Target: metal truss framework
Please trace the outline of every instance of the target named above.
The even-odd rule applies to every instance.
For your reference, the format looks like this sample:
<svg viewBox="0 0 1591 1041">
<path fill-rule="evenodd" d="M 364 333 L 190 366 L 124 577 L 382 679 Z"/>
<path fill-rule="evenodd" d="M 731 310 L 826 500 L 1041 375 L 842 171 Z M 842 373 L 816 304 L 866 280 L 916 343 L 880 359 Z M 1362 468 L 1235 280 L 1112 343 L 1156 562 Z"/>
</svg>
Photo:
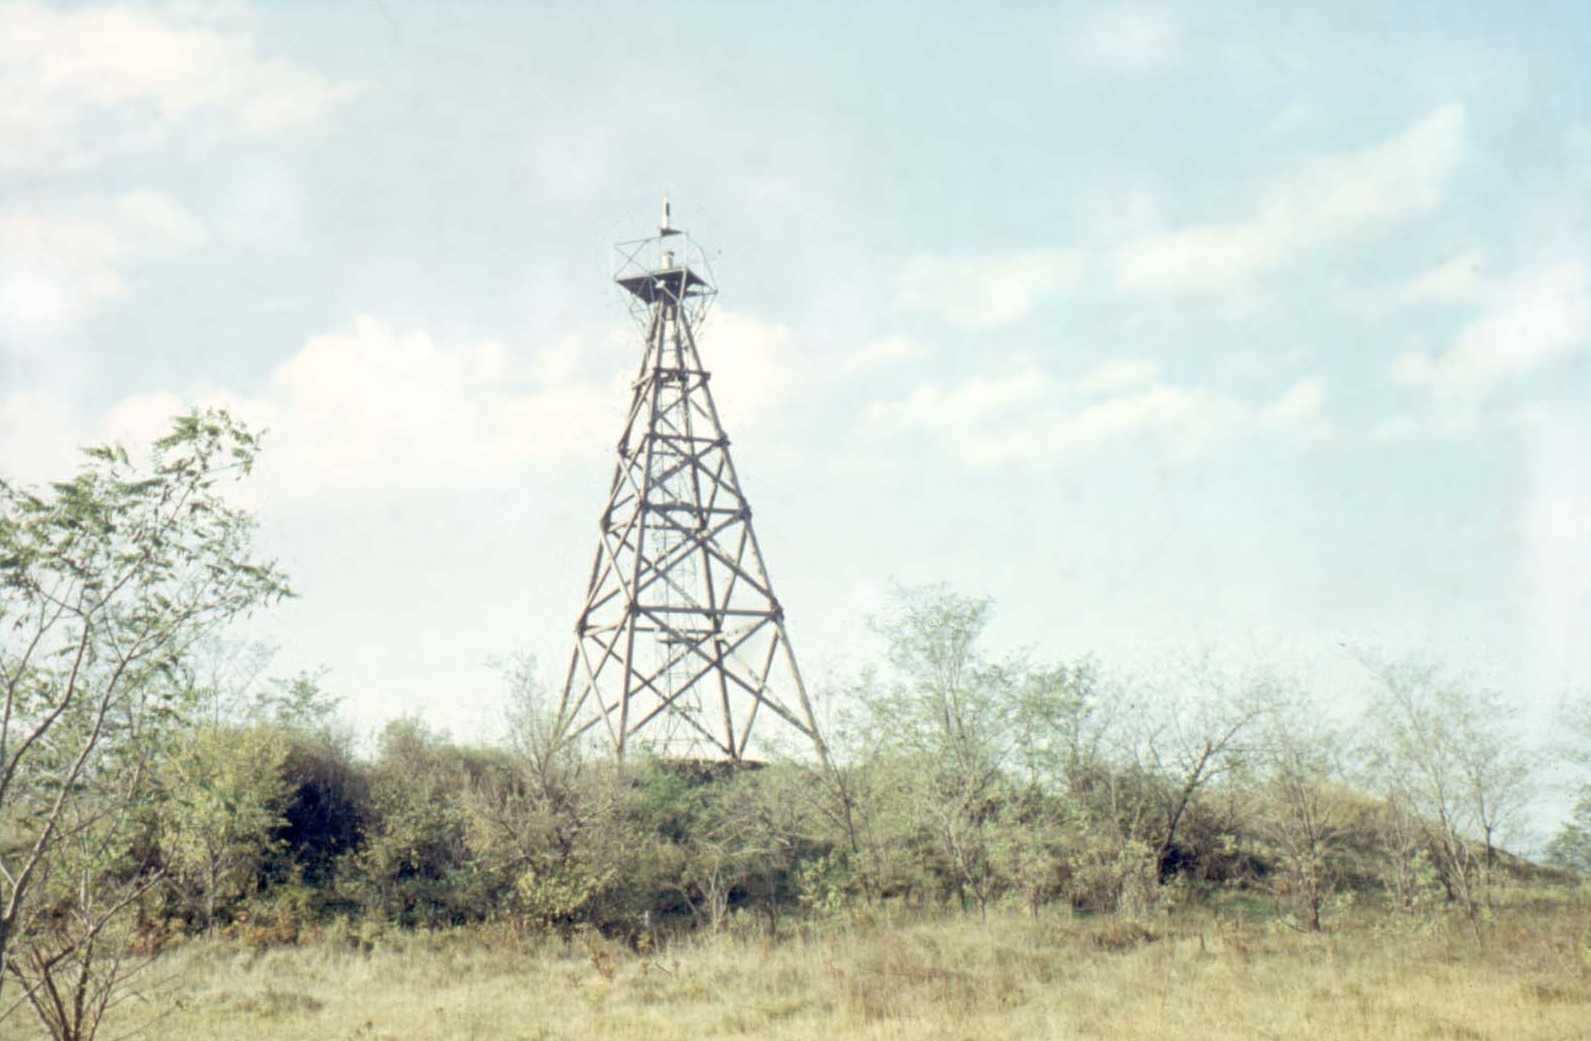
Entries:
<svg viewBox="0 0 1591 1041">
<path fill-rule="evenodd" d="M 668 754 L 710 754 L 744 760 L 758 716 L 769 713 L 812 742 L 822 757 L 823 746 L 757 539 L 695 339 L 715 291 L 704 275 L 673 256 L 667 204 L 658 237 L 623 246 L 626 265 L 617 276 L 645 330 L 645 351 L 635 380 L 607 503 L 599 521 L 600 537 L 560 704 L 559 723 L 570 738 L 604 731 L 620 758 L 637 743 Z M 655 247 L 659 258 L 653 265 L 640 260 Z"/>
</svg>

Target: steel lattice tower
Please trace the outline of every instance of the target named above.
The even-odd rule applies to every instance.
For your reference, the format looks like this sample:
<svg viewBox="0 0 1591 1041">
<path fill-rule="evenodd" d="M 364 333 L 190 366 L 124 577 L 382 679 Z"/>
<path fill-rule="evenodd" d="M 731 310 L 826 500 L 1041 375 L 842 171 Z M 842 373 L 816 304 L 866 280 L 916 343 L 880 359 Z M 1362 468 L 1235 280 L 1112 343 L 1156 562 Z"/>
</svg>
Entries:
<svg viewBox="0 0 1591 1041">
<path fill-rule="evenodd" d="M 695 340 L 715 294 L 704 258 L 683 233 L 671 227 L 666 199 L 658 236 L 620 245 L 621 267 L 615 278 L 646 334 L 607 501 L 599 522 L 600 537 L 560 704 L 559 722 L 571 739 L 596 731 L 606 734 L 620 758 L 638 743 L 664 754 L 709 754 L 743 760 L 759 715 L 771 714 L 825 752 L 751 521 L 751 511 L 739 480 Z"/>
</svg>

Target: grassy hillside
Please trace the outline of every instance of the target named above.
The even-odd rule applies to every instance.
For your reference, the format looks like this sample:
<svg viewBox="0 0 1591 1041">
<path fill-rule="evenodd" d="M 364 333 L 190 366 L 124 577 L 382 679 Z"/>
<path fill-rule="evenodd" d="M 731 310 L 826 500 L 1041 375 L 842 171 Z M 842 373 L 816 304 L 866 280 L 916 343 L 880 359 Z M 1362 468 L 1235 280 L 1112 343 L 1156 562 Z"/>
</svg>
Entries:
<svg viewBox="0 0 1591 1041">
<path fill-rule="evenodd" d="M 1561 1041 L 1586 1037 L 1591 1021 L 1591 903 L 1585 893 L 1519 895 L 1479 932 L 1454 915 L 1422 920 L 1362 910 L 1349 913 L 1330 934 L 1301 933 L 1237 905 L 1184 911 L 1139 922 L 1056 914 L 847 919 L 788 925 L 776 941 L 743 916 L 718 934 L 700 933 L 638 952 L 583 931 L 568 942 L 524 939 L 486 927 L 359 936 L 321 934 L 298 946 L 258 950 L 233 943 L 193 940 L 168 953 L 155 967 L 166 981 L 106 1025 L 110 1037 L 160 1014 L 151 1035 L 178 1041 L 327 1038 L 420 1041 L 523 1041 L 558 1038 L 918 1038 L 969 1039 L 1030 1037 L 1157 1041 L 1167 1038 Z"/>
</svg>

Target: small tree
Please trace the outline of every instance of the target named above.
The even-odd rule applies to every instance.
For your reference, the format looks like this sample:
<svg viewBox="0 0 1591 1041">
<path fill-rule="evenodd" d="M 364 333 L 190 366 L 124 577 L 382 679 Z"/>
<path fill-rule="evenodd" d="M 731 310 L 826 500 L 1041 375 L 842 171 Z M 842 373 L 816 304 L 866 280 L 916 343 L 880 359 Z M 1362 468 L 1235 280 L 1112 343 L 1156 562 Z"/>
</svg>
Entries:
<svg viewBox="0 0 1591 1041">
<path fill-rule="evenodd" d="M 890 674 L 866 695 L 874 729 L 888 737 L 890 751 L 914 764 L 904 775 L 906 811 L 915 825 L 930 841 L 951 892 L 965 902 L 970 896 L 981 910 L 986 908 L 993 884 L 989 843 L 1003 767 L 1008 763 L 1017 739 L 1015 667 L 988 662 L 976 646 L 986 625 L 991 602 L 955 594 L 942 586 L 898 591 L 892 609 L 874 624 L 885 641 Z"/>
<path fill-rule="evenodd" d="M 1532 791 L 1531 761 L 1507 727 L 1508 712 L 1497 692 L 1474 689 L 1432 666 L 1411 662 L 1371 662 L 1379 686 L 1369 714 L 1367 761 L 1384 797 L 1418 823 L 1425 837 L 1425 845 L 1449 895 L 1478 927 L 1482 912 L 1489 907 L 1498 846 L 1518 818 Z"/>
<path fill-rule="evenodd" d="M 1001 806 L 992 844 L 992 860 L 996 874 L 1016 891 L 1029 915 L 1037 917 L 1042 906 L 1066 892 L 1070 885 L 1073 868 L 1069 847 L 1074 847 L 1076 834 L 1081 822 L 1064 796 L 1047 795 L 1035 786 L 1013 793 Z"/>
<path fill-rule="evenodd" d="M 94 1037 L 107 1011 L 129 995 L 129 987 L 154 956 L 134 949 L 127 909 L 138 905 L 162 876 L 160 870 L 147 859 L 144 829 L 132 816 L 141 808 L 138 797 L 107 798 L 68 802 L 56 846 L 36 879 L 23 923 L 19 953 L 7 965 L 42 1027 L 53 1041 L 86 1041 Z M 126 788 L 136 789 L 143 781 L 135 775 L 121 779 Z"/>
<path fill-rule="evenodd" d="M 1242 764 L 1252 752 L 1259 726 L 1275 708 L 1276 688 L 1271 678 L 1230 676 L 1207 660 L 1201 660 L 1177 679 L 1173 687 L 1138 698 L 1130 719 L 1122 727 L 1128 743 L 1128 781 L 1137 781 L 1130 808 L 1144 830 L 1128 828 L 1126 834 L 1140 836 L 1155 849 L 1158 876 L 1163 883 L 1178 869 L 1181 852 L 1178 844 L 1189 815 L 1206 789 Z M 1147 814 L 1142 802 L 1145 798 L 1153 804 Z"/>
<path fill-rule="evenodd" d="M 509 774 L 509 758 L 502 750 L 458 745 L 433 732 L 415 718 L 391 720 L 379 736 L 377 759 L 368 770 L 369 817 L 363 830 L 364 843 L 357 856 L 358 867 L 374 890 L 372 902 L 399 924 L 434 926 L 487 917 L 508 883 L 500 873 L 481 870 L 486 865 L 474 855 L 469 841 L 471 793 L 487 790 L 495 779 Z"/>
<path fill-rule="evenodd" d="M 1547 847 L 1547 859 L 1552 865 L 1572 871 L 1584 878 L 1591 878 L 1591 788 L 1583 791 L 1572 809 L 1570 817 L 1561 827 Z"/>
<path fill-rule="evenodd" d="M 782 836 L 766 828 L 755 786 L 756 778 L 741 775 L 708 782 L 693 792 L 695 806 L 686 832 L 681 838 L 680 872 L 675 885 L 697 920 L 714 932 L 721 930 L 728 918 L 733 895 L 757 878 L 765 882 L 783 847 Z"/>
<path fill-rule="evenodd" d="M 1031 670 L 1024 677 L 1019 690 L 1015 748 L 1020 781 L 1028 788 L 1078 797 L 1096 780 L 1106 754 L 1105 742 L 1114 722 L 1112 711 L 1117 707 L 1104 697 L 1104 682 L 1097 663 L 1086 659 L 1078 663 Z"/>
<path fill-rule="evenodd" d="M 1341 881 L 1357 809 L 1341 785 L 1346 741 L 1340 732 L 1321 719 L 1316 708 L 1301 696 L 1268 715 L 1255 755 L 1261 773 L 1256 816 L 1257 830 L 1276 854 L 1280 884 L 1301 913 L 1306 928 L 1318 932 L 1324 929 L 1324 912 Z"/>
<path fill-rule="evenodd" d="M 872 724 L 869 695 L 876 690 L 875 677 L 868 671 L 851 687 L 818 701 L 827 709 L 821 724 L 826 755 L 818 764 L 804 763 L 795 767 L 805 782 L 793 793 L 811 808 L 816 828 L 833 851 L 821 861 L 803 868 L 803 900 L 827 910 L 837 910 L 858 896 L 868 901 L 876 900 L 885 888 L 888 864 L 897 859 L 887 806 L 891 801 L 890 765 L 884 751 L 890 739 Z"/>
<path fill-rule="evenodd" d="M 1571 814 L 1551 841 L 1547 850 L 1548 860 L 1555 865 L 1574 871 L 1584 877 L 1591 877 L 1591 781 L 1584 780 L 1591 772 L 1591 698 L 1583 698 L 1567 707 L 1563 713 L 1563 721 L 1568 738 L 1557 750 L 1561 759 L 1581 774 L 1582 782 Z"/>
<path fill-rule="evenodd" d="M 176 668 L 192 642 L 226 622 L 289 593 L 276 567 L 252 558 L 253 518 L 227 501 L 220 484 L 251 471 L 259 439 L 222 411 L 210 411 L 179 417 L 171 433 L 156 442 L 147 466 L 136 465 L 121 447 L 90 448 L 85 465 L 74 478 L 34 491 L 0 480 L 0 836 L 0 989 L 10 972 L 12 945 L 47 942 L 38 934 L 18 935 L 34 890 L 73 833 L 112 820 L 133 820 L 127 802 L 147 799 L 149 786 L 115 783 L 145 773 L 128 770 L 180 720 L 185 704 Z"/>
<path fill-rule="evenodd" d="M 510 698 L 505 716 L 509 748 L 524 779 L 539 797 L 553 803 L 563 801 L 577 784 L 585 763 L 581 742 L 569 740 L 557 713 L 557 707 L 540 679 L 537 660 L 532 655 L 522 652 L 509 657 L 499 665 Z"/>
<path fill-rule="evenodd" d="M 1076 719 L 1084 678 L 1068 669 L 1036 669 L 1020 656 L 993 662 L 978 647 L 989 617 L 990 602 L 933 586 L 899 591 L 891 608 L 874 625 L 886 644 L 888 672 L 860 692 L 882 751 L 901 763 L 896 802 L 933 853 L 933 862 L 952 895 L 983 910 L 1011 880 L 1002 876 L 997 846 L 1010 847 L 1000 836 L 1001 808 L 1021 779 L 1038 788 L 1052 778 L 1070 751 L 1065 721 Z"/>
<path fill-rule="evenodd" d="M 162 795 L 158 812 L 162 831 L 161 846 L 172 881 L 187 898 L 198 901 L 205 929 L 213 929 L 219 911 L 247 894 L 248 885 L 256 879 L 265 860 L 280 845 L 274 835 L 285 822 L 283 813 L 290 792 L 283 770 L 289 750 L 286 734 L 273 727 L 258 725 L 244 727 L 204 725 L 182 736 L 161 766 Z"/>
</svg>

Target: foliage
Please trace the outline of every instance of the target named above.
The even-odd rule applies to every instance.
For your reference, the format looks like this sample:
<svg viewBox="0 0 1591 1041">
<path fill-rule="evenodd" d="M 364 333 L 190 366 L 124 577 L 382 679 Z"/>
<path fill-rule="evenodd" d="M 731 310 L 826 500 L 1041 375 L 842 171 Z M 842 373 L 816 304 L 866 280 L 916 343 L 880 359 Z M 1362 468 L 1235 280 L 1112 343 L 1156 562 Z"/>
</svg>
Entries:
<svg viewBox="0 0 1591 1041">
<path fill-rule="evenodd" d="M 0 844 L 0 988 L 4 987 L 14 943 L 32 952 L 50 941 L 45 922 L 27 917 L 33 890 L 55 874 L 52 863 L 81 832 L 111 821 L 136 822 L 131 808 L 149 796 L 147 763 L 189 706 L 178 666 L 193 642 L 226 622 L 288 594 L 281 572 L 252 556 L 253 518 L 229 502 L 221 484 L 249 473 L 258 449 L 258 438 L 222 411 L 179 416 L 171 433 L 156 442 L 147 465 L 135 464 L 120 446 L 94 447 L 76 476 L 35 491 L 0 480 Z M 108 860 L 101 868 L 111 877 L 119 867 Z"/>
<path fill-rule="evenodd" d="M 1550 843 L 1546 852 L 1548 863 L 1575 872 L 1583 878 L 1591 878 L 1591 787 L 1581 793 L 1574 806 L 1570 817 L 1562 826 Z"/>
<path fill-rule="evenodd" d="M 762 764 L 595 757 L 560 735 L 529 658 L 510 664 L 507 741 L 488 747 L 457 743 L 412 718 L 389 723 L 369 759 L 356 756 L 315 673 L 283 681 L 263 679 L 267 654 L 227 682 L 185 660 L 161 674 L 172 705 L 149 739 L 106 746 L 103 763 L 139 783 L 139 799 L 71 802 L 72 807 L 122 806 L 121 853 L 100 855 L 95 894 L 134 894 L 143 933 L 200 928 L 262 947 L 310 943 L 319 932 L 366 954 L 440 927 L 491 926 L 523 938 L 548 932 L 587 947 L 611 970 L 619 943 L 650 951 L 684 930 L 777 940 L 791 911 L 860 928 L 895 915 L 959 907 L 989 918 L 1015 907 L 1031 922 L 1053 921 L 1055 908 L 1112 919 L 1089 943 L 1111 952 L 1155 942 L 1166 916 L 1237 893 L 1304 932 L 1338 929 L 1363 906 L 1388 906 L 1409 935 L 1442 929 L 1453 905 L 1477 922 L 1496 913 L 1500 876 L 1517 868 L 1497 847 L 1525 790 L 1516 745 L 1485 725 L 1495 704 L 1468 689 L 1401 666 L 1377 674 L 1384 691 L 1371 716 L 1378 739 L 1359 751 L 1368 768 L 1356 774 L 1346 731 L 1326 725 L 1304 692 L 1265 673 L 1228 674 L 1204 661 L 1151 685 L 1106 677 L 1094 664 L 1036 666 L 1020 655 L 994 659 L 982 649 L 990 604 L 934 587 L 902 591 L 877 624 L 887 654 L 845 690 L 825 732 L 827 756 Z M 64 971 L 100 919 L 54 915 L 77 931 L 55 933 Z M 132 938 L 120 937 L 90 975 L 114 991 Z M 126 931 L 107 920 L 94 937 Z M 1375 794 L 1353 789 L 1368 777 Z"/>
<path fill-rule="evenodd" d="M 268 861 L 266 874 L 275 881 L 296 877 L 311 885 L 330 890 L 337 883 L 339 870 L 363 845 L 365 828 L 371 812 L 368 775 L 363 765 L 355 761 L 347 741 L 327 730 L 283 727 L 288 749 L 280 771 L 288 791 L 280 812 L 282 820 L 273 837 L 277 855 Z"/>
<path fill-rule="evenodd" d="M 1408 865 L 1422 849 L 1437 871 L 1448 896 L 1477 924 L 1490 908 L 1492 882 L 1499 867 L 1498 844 L 1515 823 L 1532 790 L 1531 761 L 1507 728 L 1507 716 L 1497 692 L 1475 689 L 1429 665 L 1411 662 L 1374 663 L 1379 689 L 1370 715 L 1375 734 L 1365 751 L 1374 779 L 1395 815 L 1396 828 L 1412 830 L 1418 838 L 1402 837 L 1398 859 Z"/>
<path fill-rule="evenodd" d="M 460 919 L 471 892 L 464 821 L 453 809 L 457 794 L 469 785 L 471 758 L 413 719 L 399 719 L 388 724 L 380 735 L 377 758 L 369 770 L 370 817 L 365 843 L 358 854 L 360 873 L 371 890 L 370 902 L 382 913 L 403 925 L 444 925 Z"/>
<path fill-rule="evenodd" d="M 219 914 L 246 897 L 269 857 L 279 849 L 278 833 L 286 822 L 283 813 L 291 792 L 284 770 L 289 750 L 288 738 L 280 728 L 261 725 L 234 727 L 203 725 L 180 736 L 160 769 L 161 795 L 157 812 L 161 828 L 161 847 L 172 883 L 187 897 L 198 902 L 205 929 L 213 928 Z"/>
<path fill-rule="evenodd" d="M 1271 888 L 1310 931 L 1321 931 L 1334 897 L 1350 872 L 1351 837 L 1365 830 L 1363 801 L 1353 797 L 1344 786 L 1347 740 L 1341 732 L 1309 710 L 1307 701 L 1299 699 L 1268 714 L 1257 749 L 1256 764 L 1261 773 L 1251 814 L 1257 832 L 1274 860 Z"/>
<path fill-rule="evenodd" d="M 977 645 L 988 621 L 990 602 L 958 595 L 942 587 L 899 590 L 889 611 L 874 623 L 885 644 L 889 672 L 861 692 L 873 731 L 883 735 L 881 751 L 909 765 L 896 775 L 906 842 L 929 855 L 928 869 L 948 895 L 985 911 L 1005 886 L 995 864 L 1000 812 L 1013 769 L 1024 766 L 1034 776 L 1044 761 L 1046 725 L 1075 711 L 1076 694 L 1064 683 L 1064 674 L 1033 669 L 1020 658 L 995 663 L 983 655 Z"/>
<path fill-rule="evenodd" d="M 1548 861 L 1558 866 L 1577 872 L 1583 878 L 1591 878 L 1591 781 L 1586 781 L 1580 788 L 1570 816 L 1553 838 L 1547 850 Z M 1558 750 L 1562 759 L 1581 774 L 1582 779 L 1591 777 L 1591 698 L 1583 698 L 1567 707 L 1564 713 L 1564 730 L 1568 736 L 1566 743 Z"/>
</svg>

